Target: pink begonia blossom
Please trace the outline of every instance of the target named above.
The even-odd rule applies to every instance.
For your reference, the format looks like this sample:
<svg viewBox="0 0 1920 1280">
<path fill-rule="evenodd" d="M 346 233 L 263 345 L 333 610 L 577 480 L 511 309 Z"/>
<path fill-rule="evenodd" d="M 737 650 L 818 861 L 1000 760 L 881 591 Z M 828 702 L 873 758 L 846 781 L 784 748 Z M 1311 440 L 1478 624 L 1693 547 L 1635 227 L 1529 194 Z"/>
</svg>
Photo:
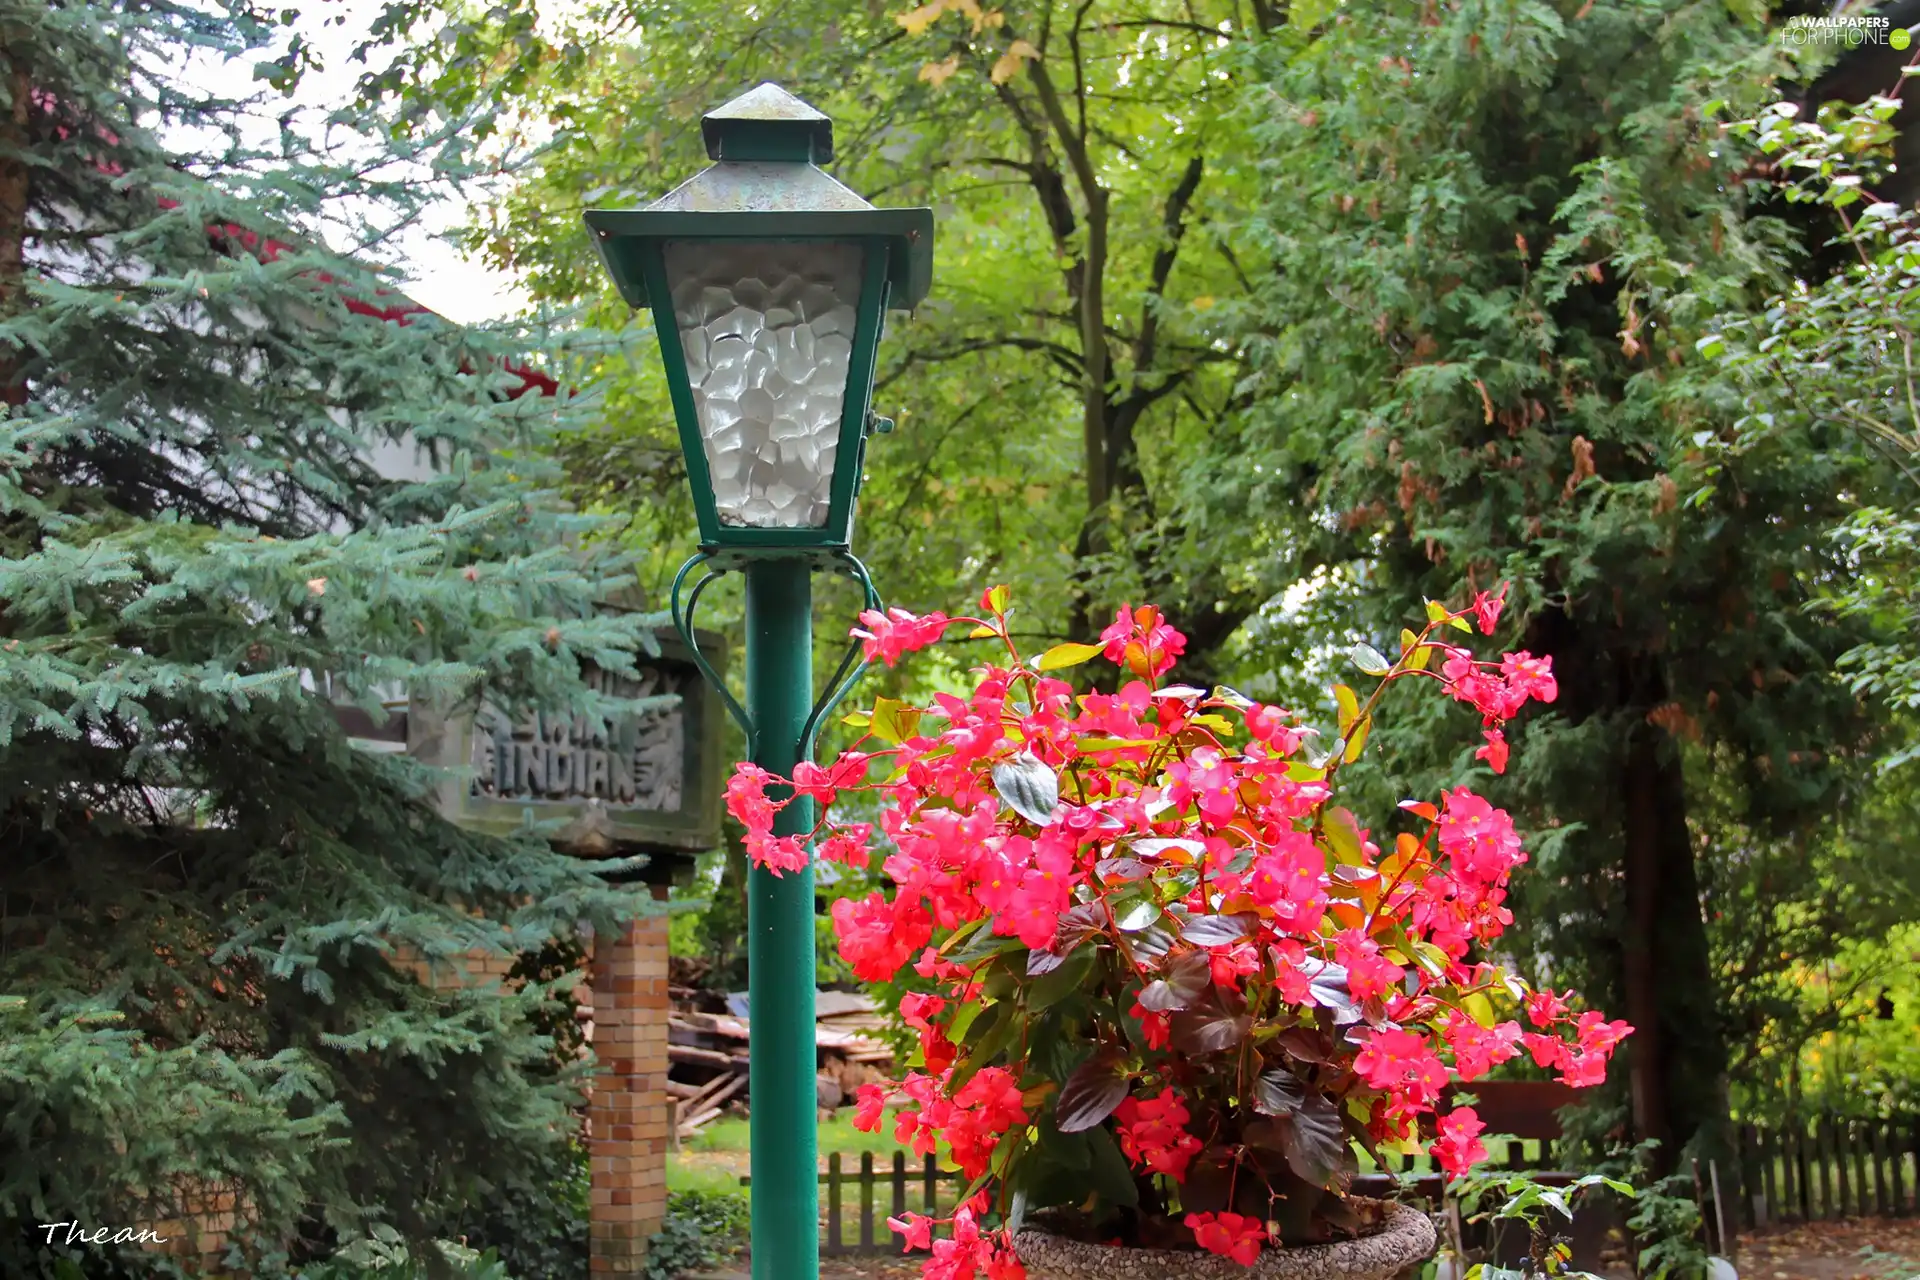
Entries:
<svg viewBox="0 0 1920 1280">
<path fill-rule="evenodd" d="M 1188 1213 L 1182 1222 L 1193 1231 L 1196 1244 L 1206 1251 L 1229 1258 L 1243 1266 L 1251 1267 L 1258 1259 L 1267 1234 L 1260 1220 L 1254 1217 L 1224 1211 L 1216 1213 Z"/>
<path fill-rule="evenodd" d="M 1457 1107 L 1440 1117 L 1438 1123 L 1439 1135 L 1429 1148 L 1430 1153 L 1449 1178 L 1463 1175 L 1476 1163 L 1487 1158 L 1487 1150 L 1477 1135 L 1484 1131 L 1485 1126 L 1471 1107 Z"/>
</svg>

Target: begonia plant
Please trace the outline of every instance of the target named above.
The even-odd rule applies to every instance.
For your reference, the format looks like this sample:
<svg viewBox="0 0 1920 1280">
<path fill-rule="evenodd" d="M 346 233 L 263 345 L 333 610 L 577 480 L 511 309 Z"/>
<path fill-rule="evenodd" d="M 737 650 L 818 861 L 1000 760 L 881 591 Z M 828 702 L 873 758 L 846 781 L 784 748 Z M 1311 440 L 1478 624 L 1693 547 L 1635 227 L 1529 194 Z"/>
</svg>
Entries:
<svg viewBox="0 0 1920 1280">
<path fill-rule="evenodd" d="M 893 890 L 833 903 L 839 950 L 860 980 L 914 985 L 898 1007 L 920 1044 L 905 1079 L 860 1090 L 855 1125 L 872 1131 L 891 1120 L 898 1140 L 950 1160 L 969 1183 L 952 1216 L 891 1219 L 907 1248 L 927 1249 L 926 1280 L 1011 1280 L 1024 1274 L 1011 1242 L 1031 1214 L 1045 1209 L 1048 1229 L 1126 1246 L 1203 1249 L 1251 1265 L 1265 1249 L 1356 1235 L 1373 1221 L 1347 1194 L 1358 1156 L 1425 1149 L 1451 1175 L 1485 1157 L 1474 1110 L 1456 1106 L 1422 1129 L 1453 1077 L 1468 1082 L 1523 1054 L 1576 1087 L 1598 1083 L 1627 1027 L 1550 990 L 1537 991 L 1489 958 L 1512 914 L 1504 904 L 1509 874 L 1527 858 L 1508 815 L 1465 787 L 1407 802 L 1378 835 L 1335 801 L 1340 770 L 1361 755 L 1381 696 L 1393 684 L 1429 683 L 1482 715 L 1481 757 L 1497 773 L 1508 761 L 1502 725 L 1530 701 L 1556 697 L 1549 661 L 1521 652 L 1482 662 L 1454 639 L 1456 631 L 1493 633 L 1503 600 L 1484 594 L 1458 612 L 1433 603 L 1421 632 L 1404 631 L 1396 660 L 1361 645 L 1355 658 L 1376 684 L 1367 696 L 1338 685 L 1339 737 L 1325 750 L 1294 714 L 1233 694 L 1166 683 L 1185 641 L 1152 607 L 1122 608 L 1096 645 L 1062 644 L 1026 661 L 1007 628 L 1008 591 L 993 587 L 976 617 L 866 612 L 856 632 L 870 657 L 890 664 L 958 628 L 993 647 L 968 697 L 939 693 L 923 709 L 885 700 L 849 719 L 868 732 L 829 765 L 802 763 L 789 780 L 740 764 L 727 790 L 753 862 L 778 873 L 820 858 L 862 867 L 877 850 Z M 773 814 L 795 794 L 812 795 L 824 816 L 808 836 L 773 836 Z M 1101 657 L 1121 667 L 1118 691 L 1078 693 L 1055 672 Z M 861 788 L 879 793 L 881 830 L 833 818 L 835 796 Z"/>
</svg>

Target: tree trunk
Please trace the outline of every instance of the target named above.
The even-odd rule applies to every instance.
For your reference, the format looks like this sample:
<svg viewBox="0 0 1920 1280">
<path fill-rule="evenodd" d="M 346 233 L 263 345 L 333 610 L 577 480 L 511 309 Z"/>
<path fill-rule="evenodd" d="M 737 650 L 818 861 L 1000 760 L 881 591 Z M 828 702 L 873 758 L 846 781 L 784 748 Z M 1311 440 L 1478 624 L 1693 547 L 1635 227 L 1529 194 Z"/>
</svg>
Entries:
<svg viewBox="0 0 1920 1280">
<path fill-rule="evenodd" d="M 0 320 L 13 316 L 23 306 L 24 246 L 31 177 L 26 163 L 13 157 L 27 150 L 31 84 L 25 62 L 15 61 L 25 43 L 18 33 L 0 27 L 0 50 L 15 50 L 6 60 L 3 73 L 8 99 L 0 115 Z M 0 405 L 18 405 L 24 402 L 25 392 L 17 350 L 0 343 Z"/>
<path fill-rule="evenodd" d="M 1694 854 L 1687 824 L 1685 783 L 1680 748 L 1666 732 L 1642 719 L 1632 730 L 1621 775 L 1624 788 L 1623 865 L 1627 918 L 1623 944 L 1623 978 L 1627 1018 L 1636 1028 L 1628 1043 L 1631 1113 L 1636 1139 L 1657 1138 L 1656 1170 L 1664 1174 L 1676 1167 L 1681 1147 L 1701 1136 L 1713 1142 L 1724 1118 L 1721 1100 L 1726 1051 L 1716 1002 Z"/>
</svg>

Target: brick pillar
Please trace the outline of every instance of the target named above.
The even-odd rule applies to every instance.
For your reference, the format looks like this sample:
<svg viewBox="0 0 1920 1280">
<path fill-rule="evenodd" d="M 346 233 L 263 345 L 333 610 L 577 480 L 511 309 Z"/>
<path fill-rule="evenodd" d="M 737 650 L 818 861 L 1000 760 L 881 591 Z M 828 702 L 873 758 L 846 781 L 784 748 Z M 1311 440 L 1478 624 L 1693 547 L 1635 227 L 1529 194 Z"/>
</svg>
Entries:
<svg viewBox="0 0 1920 1280">
<path fill-rule="evenodd" d="M 668 918 L 664 915 L 632 921 L 621 936 L 595 939 L 590 970 L 593 999 L 593 1049 L 602 1072 L 594 1080 L 589 1113 L 591 1166 L 590 1270 L 593 1277 L 634 1275 L 639 1272 L 647 1241 L 664 1220 L 666 1203 L 665 1167 L 673 1109 L 666 1088 L 668 1069 Z M 664 901 L 669 889 L 656 885 L 653 896 Z"/>
</svg>

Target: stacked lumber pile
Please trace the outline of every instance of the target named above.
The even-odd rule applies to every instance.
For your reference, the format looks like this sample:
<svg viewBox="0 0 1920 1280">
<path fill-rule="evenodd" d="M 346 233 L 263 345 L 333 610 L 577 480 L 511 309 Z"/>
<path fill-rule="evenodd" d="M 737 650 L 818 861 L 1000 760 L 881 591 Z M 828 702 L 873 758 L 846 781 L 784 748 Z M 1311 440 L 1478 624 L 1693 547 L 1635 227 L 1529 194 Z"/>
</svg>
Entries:
<svg viewBox="0 0 1920 1280">
<path fill-rule="evenodd" d="M 731 1107 L 743 1107 L 750 1101 L 748 1087 L 750 1025 L 745 994 L 727 997 L 728 1013 L 699 1012 L 677 1003 L 668 1024 L 670 1074 L 667 1088 L 675 1103 L 675 1142 L 691 1137 Z M 817 1093 L 822 1110 L 836 1109 L 859 1085 L 885 1076 L 892 1059 L 891 1049 L 874 1033 L 884 1023 L 871 998 L 859 993 L 821 992 L 817 994 L 816 1055 Z"/>
</svg>

